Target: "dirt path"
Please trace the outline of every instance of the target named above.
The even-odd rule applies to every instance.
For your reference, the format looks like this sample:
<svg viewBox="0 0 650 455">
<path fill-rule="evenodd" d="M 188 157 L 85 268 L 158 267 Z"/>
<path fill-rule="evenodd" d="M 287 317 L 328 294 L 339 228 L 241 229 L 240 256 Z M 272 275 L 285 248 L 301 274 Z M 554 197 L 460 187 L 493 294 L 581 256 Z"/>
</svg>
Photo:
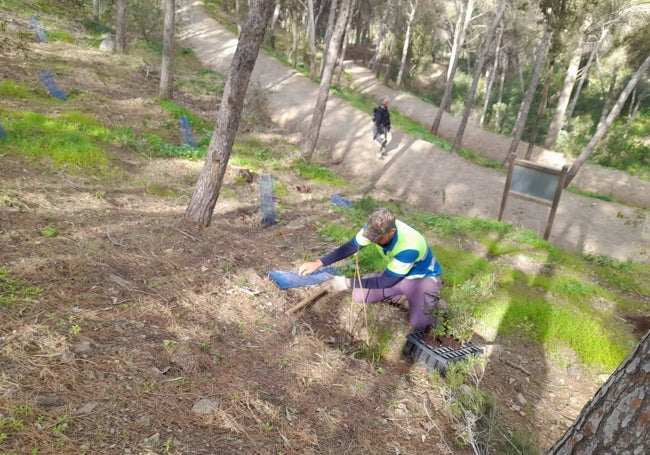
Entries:
<svg viewBox="0 0 650 455">
<path fill-rule="evenodd" d="M 367 191 L 376 197 L 402 200 L 427 210 L 492 219 L 498 218 L 505 180 L 504 171 L 479 167 L 462 158 L 395 130 L 388 154 L 382 161 L 375 158 L 371 135 L 370 115 L 354 108 L 335 96 L 330 96 L 319 140 L 319 148 L 332 153 L 332 169 L 348 178 L 359 190 L 358 194 L 349 194 L 353 198 Z M 650 255 L 650 227 L 645 210 L 563 192 L 549 241 L 567 250 L 607 255 L 622 260 L 647 261 Z M 317 94 L 318 86 L 305 77 L 262 53 L 257 61 L 251 83 L 268 91 L 268 102 L 271 119 L 289 132 L 306 133 Z M 179 13 L 181 26 L 178 35 L 182 46 L 193 49 L 197 57 L 205 66 L 226 74 L 237 43 L 236 37 L 207 15 L 200 1 L 182 0 Z M 429 123 L 436 108 L 405 94 L 392 91 L 377 81 L 367 70 L 351 66 L 352 84 L 365 93 L 391 96 L 393 108 L 425 124 Z M 647 208 L 650 195 L 647 183 L 634 181 L 618 173 L 611 173 L 606 177 L 594 171 L 579 177 L 585 190 L 611 194 L 619 188 L 619 198 Z M 510 197 L 504 220 L 543 235 L 550 212 L 546 207 Z M 509 144 L 508 139 L 469 125 L 463 145 L 499 161 Z M 458 121 L 444 114 L 440 132 L 441 137 L 453 137 Z M 537 149 L 535 159 L 557 165 L 559 156 Z M 603 183 L 610 191 L 599 190 L 595 182 Z"/>
</svg>

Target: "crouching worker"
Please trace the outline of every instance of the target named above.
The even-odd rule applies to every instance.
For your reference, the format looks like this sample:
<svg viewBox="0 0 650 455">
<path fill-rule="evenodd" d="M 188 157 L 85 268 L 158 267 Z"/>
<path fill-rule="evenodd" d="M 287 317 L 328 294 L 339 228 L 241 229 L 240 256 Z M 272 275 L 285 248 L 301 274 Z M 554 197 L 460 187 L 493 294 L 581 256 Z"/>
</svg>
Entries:
<svg viewBox="0 0 650 455">
<path fill-rule="evenodd" d="M 301 275 L 311 274 L 320 268 L 334 263 L 352 255 L 365 246 L 374 243 L 387 261 L 387 267 L 381 272 L 358 278 L 333 277 L 330 281 L 331 289 L 337 291 L 351 289 L 353 298 L 357 303 L 374 303 L 382 301 L 396 302 L 404 295 L 409 303 L 409 323 L 415 331 L 427 331 L 435 322 L 430 314 L 431 310 L 446 307 L 446 303 L 440 297 L 441 280 L 442 269 L 433 252 L 422 235 L 412 227 L 397 219 L 393 213 L 387 209 L 381 208 L 372 213 L 365 224 L 353 238 L 330 253 L 315 261 L 303 263 L 298 270 Z"/>
</svg>

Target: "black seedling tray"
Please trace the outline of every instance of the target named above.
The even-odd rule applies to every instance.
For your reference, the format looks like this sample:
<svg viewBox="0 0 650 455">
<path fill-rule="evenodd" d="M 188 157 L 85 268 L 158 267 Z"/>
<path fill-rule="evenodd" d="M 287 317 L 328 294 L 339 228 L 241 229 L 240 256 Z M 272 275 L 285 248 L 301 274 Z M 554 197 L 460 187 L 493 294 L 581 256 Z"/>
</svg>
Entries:
<svg viewBox="0 0 650 455">
<path fill-rule="evenodd" d="M 447 346 L 434 348 L 428 344 L 423 340 L 424 332 L 414 332 L 406 336 L 407 341 L 403 349 L 403 355 L 409 358 L 412 362 L 417 363 L 427 368 L 429 372 L 436 370 L 444 376 L 449 365 L 454 362 L 460 361 L 471 355 L 476 356 L 483 353 L 483 348 L 479 346 L 470 344 L 457 349 Z"/>
</svg>

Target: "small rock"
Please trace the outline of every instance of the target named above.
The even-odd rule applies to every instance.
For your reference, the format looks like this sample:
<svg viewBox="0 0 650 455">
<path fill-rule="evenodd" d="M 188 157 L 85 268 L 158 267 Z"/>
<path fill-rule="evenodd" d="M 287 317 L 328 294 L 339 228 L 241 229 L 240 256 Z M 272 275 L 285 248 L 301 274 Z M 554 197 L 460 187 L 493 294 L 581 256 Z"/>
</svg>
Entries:
<svg viewBox="0 0 650 455">
<path fill-rule="evenodd" d="M 88 341 L 81 341 L 83 342 L 76 343 L 72 345 L 74 352 L 79 353 L 87 353 L 93 350 L 93 344 Z"/>
<path fill-rule="evenodd" d="M 36 402 L 37 406 L 46 409 L 65 405 L 65 401 L 57 395 L 41 395 L 36 398 Z"/>
<path fill-rule="evenodd" d="M 524 397 L 520 392 L 517 396 L 519 403 L 523 405 L 527 403 L 526 399 Z"/>
<path fill-rule="evenodd" d="M 157 446 L 160 442 L 160 434 L 158 433 L 154 433 L 154 434 L 150 436 L 144 440 L 145 445 L 152 446 Z"/>
<path fill-rule="evenodd" d="M 89 402 L 82 406 L 78 411 L 79 414 L 89 414 L 94 410 L 97 405 L 97 403 L 93 402 Z"/>
<path fill-rule="evenodd" d="M 200 399 L 193 405 L 192 410 L 194 413 L 203 415 L 208 414 L 219 408 L 219 402 L 211 399 Z"/>
</svg>

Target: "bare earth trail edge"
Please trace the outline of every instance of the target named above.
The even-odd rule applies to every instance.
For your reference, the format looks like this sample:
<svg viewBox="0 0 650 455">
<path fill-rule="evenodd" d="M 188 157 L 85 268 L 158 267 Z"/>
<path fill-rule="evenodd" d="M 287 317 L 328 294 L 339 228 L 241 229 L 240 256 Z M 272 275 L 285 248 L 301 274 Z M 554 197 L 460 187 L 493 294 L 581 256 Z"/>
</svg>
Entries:
<svg viewBox="0 0 650 455">
<path fill-rule="evenodd" d="M 386 158 L 376 160 L 374 144 L 369 140 L 371 136 L 370 115 L 354 108 L 331 94 L 320 133 L 318 148 L 332 153 L 331 167 L 362 192 L 378 197 L 400 200 L 429 211 L 491 219 L 498 217 L 505 180 L 505 172 L 476 166 L 465 159 L 442 150 L 427 142 L 415 139 L 395 130 Z M 590 166 L 579 173 L 574 184 L 584 190 L 612 196 L 631 205 L 607 202 L 563 191 L 549 240 L 560 247 L 571 251 L 600 254 L 622 260 L 647 261 L 650 254 L 650 227 L 644 207 L 650 206 L 650 184 L 614 171 L 608 171 Z M 290 132 L 306 133 L 317 96 L 318 86 L 296 71 L 261 53 L 257 60 L 251 83 L 268 90 L 269 114 L 273 122 Z M 226 74 L 237 43 L 236 37 L 207 15 L 200 1 L 182 0 L 179 9 L 180 28 L 178 36 L 181 45 L 192 49 L 201 63 L 207 67 Z M 377 96 L 389 95 L 394 109 L 426 125 L 435 116 L 435 108 L 409 95 L 391 90 L 376 80 L 370 71 L 354 65 L 347 65 L 352 78 L 351 85 L 364 93 Z M 509 197 L 504 220 L 543 235 L 549 215 L 548 207 Z M 509 139 L 483 130 L 469 123 L 462 146 L 496 161 L 501 161 L 509 145 Z M 442 119 L 439 136 L 452 140 L 459 121 L 445 114 Z M 556 166 L 561 158 L 555 154 L 537 149 L 533 160 Z"/>
</svg>

